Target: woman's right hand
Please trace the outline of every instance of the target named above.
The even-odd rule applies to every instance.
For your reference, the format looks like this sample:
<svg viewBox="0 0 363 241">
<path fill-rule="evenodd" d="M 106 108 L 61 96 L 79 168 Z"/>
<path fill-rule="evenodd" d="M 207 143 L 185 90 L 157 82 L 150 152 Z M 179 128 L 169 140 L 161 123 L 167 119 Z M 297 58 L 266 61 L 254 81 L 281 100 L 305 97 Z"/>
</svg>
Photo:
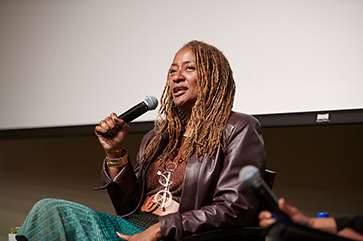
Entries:
<svg viewBox="0 0 363 241">
<path fill-rule="evenodd" d="M 112 113 L 111 115 L 100 121 L 100 122 L 95 128 L 95 133 L 98 138 L 101 145 L 104 149 L 106 153 L 109 158 L 117 158 L 124 153 L 122 152 L 123 148 L 123 143 L 125 138 L 128 133 L 130 128 L 128 124 L 121 119 L 118 119 L 116 114 Z"/>
</svg>

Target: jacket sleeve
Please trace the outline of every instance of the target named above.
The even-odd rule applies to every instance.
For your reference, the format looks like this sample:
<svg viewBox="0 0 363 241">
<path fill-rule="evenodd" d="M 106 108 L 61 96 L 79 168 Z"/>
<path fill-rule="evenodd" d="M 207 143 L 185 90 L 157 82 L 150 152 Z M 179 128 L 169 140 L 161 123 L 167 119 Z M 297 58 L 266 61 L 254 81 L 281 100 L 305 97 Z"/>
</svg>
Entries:
<svg viewBox="0 0 363 241">
<path fill-rule="evenodd" d="M 104 160 L 101 174 L 102 182 L 102 186 L 94 189 L 97 190 L 107 189 L 109 195 L 113 205 L 115 209 L 116 214 L 122 216 L 129 213 L 134 210 L 136 204 L 139 196 L 138 183 L 133 169 L 130 160 L 121 170 L 117 176 L 113 179 L 110 178 L 106 162 Z"/>
<path fill-rule="evenodd" d="M 341 217 L 335 218 L 336 223 L 338 232 L 343 229 L 348 227 L 353 229 L 361 234 L 363 234 L 363 215 L 355 215 L 357 216 L 349 217 Z"/>
<path fill-rule="evenodd" d="M 159 222 L 163 236 L 167 239 L 174 239 L 178 240 L 191 234 L 219 228 L 247 226 L 252 224 L 254 215 L 257 207 L 259 203 L 250 190 L 242 185 L 239 179 L 239 173 L 242 168 L 247 165 L 254 165 L 263 172 L 265 168 L 265 151 L 259 122 L 255 118 L 245 115 L 235 123 L 227 124 L 226 131 L 226 150 L 223 154 L 220 148 L 216 158 L 220 157 L 220 162 L 213 162 L 213 159 L 203 159 L 202 161 L 211 162 L 201 164 L 202 166 L 215 165 L 220 165 L 220 167 L 213 167 L 201 168 L 203 178 L 198 179 L 197 183 L 198 192 L 204 188 L 199 185 L 205 185 L 204 189 L 210 190 L 201 191 L 202 195 L 198 195 L 193 198 L 200 199 L 205 198 L 204 205 L 185 212 L 179 212 L 159 217 Z M 205 181 L 209 175 L 215 175 L 216 182 L 212 184 Z M 204 173 L 211 169 L 214 173 Z"/>
<path fill-rule="evenodd" d="M 137 158 L 137 162 L 134 169 L 129 161 L 121 170 L 117 176 L 113 179 L 110 178 L 106 161 L 103 162 L 102 173 L 102 186 L 98 188 L 94 188 L 97 190 L 102 189 L 107 189 L 109 195 L 117 215 L 122 216 L 126 216 L 130 214 L 137 209 L 140 199 L 141 193 L 140 184 L 138 180 L 138 177 L 141 164 L 140 163 L 140 157 L 143 151 L 147 144 L 150 140 L 153 134 L 154 133 L 150 132 L 145 135 L 141 143 L 140 149 Z"/>
</svg>

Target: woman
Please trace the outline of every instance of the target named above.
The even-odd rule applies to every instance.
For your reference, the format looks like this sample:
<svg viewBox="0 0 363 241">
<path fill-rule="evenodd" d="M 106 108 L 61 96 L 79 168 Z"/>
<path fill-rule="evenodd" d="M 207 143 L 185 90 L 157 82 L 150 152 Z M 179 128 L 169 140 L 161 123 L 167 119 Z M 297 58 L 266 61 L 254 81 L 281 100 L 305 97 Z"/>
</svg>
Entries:
<svg viewBox="0 0 363 241">
<path fill-rule="evenodd" d="M 114 113 L 100 122 L 95 128 L 95 132 L 106 154 L 102 172 L 103 185 L 100 189 L 107 188 L 118 217 L 92 212 L 92 221 L 100 226 L 97 235 L 104 235 L 103 239 L 114 238 L 116 234 L 124 240 L 178 240 L 191 234 L 217 228 L 241 226 L 250 225 L 258 204 L 252 193 L 241 185 L 238 176 L 241 169 L 246 165 L 253 165 L 263 171 L 265 167 L 265 155 L 260 126 L 256 119 L 248 115 L 232 112 L 235 89 L 232 71 L 225 56 L 215 47 L 199 41 L 191 41 L 178 51 L 169 70 L 167 82 L 162 95 L 159 113 L 159 120 L 155 122 L 155 128 L 144 136 L 138 153 L 136 166 L 132 168 L 127 153 L 122 146 L 130 127 Z M 74 205 L 67 202 L 66 207 Z M 75 212 L 82 212 L 78 208 Z M 83 212 L 90 212 L 86 208 Z M 74 231 L 78 234 L 83 232 Z"/>
</svg>

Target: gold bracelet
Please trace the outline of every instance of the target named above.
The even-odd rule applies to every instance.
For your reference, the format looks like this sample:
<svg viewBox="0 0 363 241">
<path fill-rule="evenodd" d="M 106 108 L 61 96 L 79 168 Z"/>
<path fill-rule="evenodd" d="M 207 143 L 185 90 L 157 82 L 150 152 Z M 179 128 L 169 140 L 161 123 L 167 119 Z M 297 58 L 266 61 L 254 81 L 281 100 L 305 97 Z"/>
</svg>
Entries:
<svg viewBox="0 0 363 241">
<path fill-rule="evenodd" d="M 109 167 L 120 168 L 124 166 L 128 163 L 129 157 L 129 156 L 125 149 L 124 151 L 125 155 L 119 158 L 114 158 L 114 159 L 106 157 L 106 163 Z"/>
</svg>

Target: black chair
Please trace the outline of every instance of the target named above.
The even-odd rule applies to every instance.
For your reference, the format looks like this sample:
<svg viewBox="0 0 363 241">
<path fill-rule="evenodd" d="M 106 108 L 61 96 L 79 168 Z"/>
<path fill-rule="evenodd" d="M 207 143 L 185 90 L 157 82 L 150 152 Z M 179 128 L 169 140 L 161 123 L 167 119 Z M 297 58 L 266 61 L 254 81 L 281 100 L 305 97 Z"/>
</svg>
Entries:
<svg viewBox="0 0 363 241">
<path fill-rule="evenodd" d="M 258 216 L 259 212 L 265 209 L 261 203 L 256 212 L 254 219 L 254 223 L 252 227 L 228 228 L 222 229 L 218 229 L 201 233 L 191 235 L 183 239 L 183 241 L 243 241 L 265 241 L 266 229 L 262 228 L 258 226 L 259 221 Z M 265 171 L 265 175 L 264 179 L 267 185 L 272 189 L 274 181 L 276 174 L 274 171 L 266 169 Z"/>
</svg>

